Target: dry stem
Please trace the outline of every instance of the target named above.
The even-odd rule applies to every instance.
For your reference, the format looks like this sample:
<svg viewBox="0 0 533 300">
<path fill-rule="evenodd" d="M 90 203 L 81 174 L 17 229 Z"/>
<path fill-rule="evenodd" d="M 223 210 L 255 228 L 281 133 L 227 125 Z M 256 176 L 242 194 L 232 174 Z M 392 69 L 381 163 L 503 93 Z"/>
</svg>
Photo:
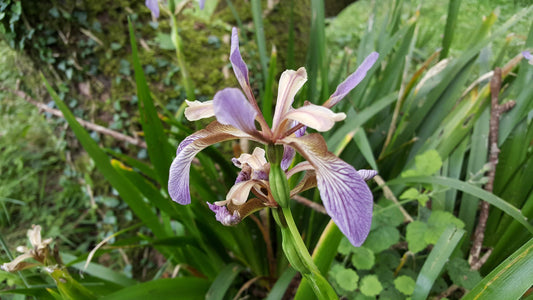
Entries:
<svg viewBox="0 0 533 300">
<path fill-rule="evenodd" d="M 498 162 L 498 155 L 500 151 L 498 145 L 499 119 L 502 113 L 510 109 L 515 105 L 515 101 L 510 101 L 502 105 L 498 104 L 498 98 L 501 87 L 502 75 L 502 71 L 500 68 L 496 68 L 490 83 L 491 99 L 491 112 L 489 130 L 489 162 L 490 168 L 488 172 L 488 181 L 484 188 L 487 191 L 492 193 L 496 169 Z M 471 268 L 479 269 L 483 263 L 480 259 L 480 255 L 485 233 L 487 218 L 488 220 L 489 208 L 489 203 L 485 201 L 482 201 L 480 207 L 480 213 L 478 223 L 474 235 L 474 239 L 470 254 L 470 262 Z"/>
<path fill-rule="evenodd" d="M 84 127 L 90 130 L 106 135 L 113 137 L 115 139 L 122 141 L 144 148 L 148 147 L 145 142 L 135 137 L 128 136 L 116 131 L 107 128 L 84 120 L 80 118 L 75 119 Z M 32 98 L 24 92 L 20 90 L 13 90 L 3 87 L 2 86 L 1 90 L 5 90 L 10 92 L 30 103 L 37 107 L 41 110 L 49 113 L 55 116 L 63 118 L 64 116 L 60 110 L 54 109 L 49 107 L 43 103 L 39 102 Z"/>
</svg>

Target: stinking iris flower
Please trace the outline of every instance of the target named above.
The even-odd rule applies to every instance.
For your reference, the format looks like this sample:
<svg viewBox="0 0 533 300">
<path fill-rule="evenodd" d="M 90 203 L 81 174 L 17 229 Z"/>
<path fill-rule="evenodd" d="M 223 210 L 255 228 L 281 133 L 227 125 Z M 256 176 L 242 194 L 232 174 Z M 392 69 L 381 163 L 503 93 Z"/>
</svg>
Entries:
<svg viewBox="0 0 533 300">
<path fill-rule="evenodd" d="M 307 160 L 286 171 L 288 177 L 300 171 L 306 171 L 306 176 L 291 193 L 291 196 L 314 185 L 318 187 L 322 201 L 327 212 L 339 228 L 354 246 L 359 246 L 364 242 L 370 230 L 373 204 L 373 198 L 365 180 L 373 177 L 377 172 L 369 170 L 356 171 L 356 169 L 328 151 L 324 138 L 319 133 L 305 134 L 305 128 L 309 127 L 321 132 L 330 130 L 336 122 L 345 120 L 345 113 L 335 113 L 330 109 L 347 95 L 356 85 L 362 81 L 379 56 L 376 52 L 371 53 L 353 74 L 340 84 L 327 101 L 322 106 L 309 103 L 297 109 L 291 107 L 295 96 L 307 79 L 306 71 L 303 67 L 296 70 L 285 70 L 280 77 L 278 93 L 271 129 L 267 124 L 254 96 L 249 82 L 248 69 L 240 54 L 237 28 L 232 29 L 230 60 L 235 74 L 242 89 L 226 88 L 216 93 L 213 100 L 203 102 L 197 101 L 187 101 L 188 107 L 185 111 L 186 118 L 191 121 L 212 117 L 217 118 L 205 128 L 187 137 L 178 145 L 176 157 L 171 165 L 169 177 L 169 192 L 172 199 L 179 204 L 185 205 L 190 203 L 189 176 L 190 166 L 195 155 L 208 146 L 220 142 L 235 139 L 247 139 L 256 141 L 266 145 L 284 145 L 284 153 L 281 167 L 286 170 L 293 159 L 295 149 Z M 236 183 L 230 190 L 225 200 L 208 205 L 216 214 L 216 219 L 226 225 L 236 224 L 256 208 L 277 205 L 269 193 L 268 176 L 269 167 L 262 149 L 257 150 L 247 158 L 242 156 L 234 161 L 235 165 L 242 168 Z M 248 200 L 248 196 L 251 191 L 257 198 Z M 256 120 L 260 128 L 256 128 Z"/>
</svg>

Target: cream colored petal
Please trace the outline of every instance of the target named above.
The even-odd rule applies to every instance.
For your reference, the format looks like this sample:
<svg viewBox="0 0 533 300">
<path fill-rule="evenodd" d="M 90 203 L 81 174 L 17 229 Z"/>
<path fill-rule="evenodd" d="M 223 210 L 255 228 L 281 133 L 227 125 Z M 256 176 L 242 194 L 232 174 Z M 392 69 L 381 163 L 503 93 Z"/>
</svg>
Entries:
<svg viewBox="0 0 533 300">
<path fill-rule="evenodd" d="M 246 181 L 238 182 L 230 189 L 227 195 L 225 200 L 221 201 L 214 202 L 215 205 L 219 206 L 223 206 L 227 205 L 231 203 L 238 206 L 244 204 L 248 198 L 250 191 L 258 182 L 255 180 L 248 180 Z"/>
<path fill-rule="evenodd" d="M 188 121 L 193 121 L 200 120 L 200 119 L 213 117 L 214 115 L 213 101 L 211 100 L 203 102 L 197 101 L 199 100 L 191 101 L 185 100 L 188 106 L 185 110 L 184 114 Z"/>
<path fill-rule="evenodd" d="M 290 111 L 285 115 L 285 118 L 297 121 L 302 124 L 322 132 L 330 130 L 334 126 L 335 122 L 341 121 L 345 119 L 346 115 L 343 113 L 335 113 L 326 107 L 310 104 Z"/>
<path fill-rule="evenodd" d="M 305 68 L 301 67 L 297 71 L 291 70 L 287 70 L 283 72 L 280 78 L 276 105 L 274 114 L 272 127 L 273 131 L 276 131 L 278 126 L 283 122 L 284 116 L 289 110 L 294 100 L 296 94 L 305 83 L 307 80 L 307 74 Z"/>
<path fill-rule="evenodd" d="M 32 255 L 27 253 L 26 253 L 17 257 L 12 261 L 1 265 L 0 268 L 1 269 L 8 272 L 12 272 L 17 271 L 21 269 L 20 265 L 25 259 L 32 258 Z"/>
<path fill-rule="evenodd" d="M 33 225 L 32 228 L 27 231 L 27 235 L 31 245 L 32 245 L 32 247 L 36 249 L 37 248 L 41 245 L 41 227 L 38 225 Z"/>
<path fill-rule="evenodd" d="M 239 182 L 232 187 L 228 193 L 226 199 L 231 201 L 234 205 L 241 205 L 245 203 L 248 198 L 250 191 L 254 185 L 258 184 L 258 181 L 254 180 L 249 180 L 247 181 Z M 214 203 L 218 205 L 220 204 L 216 203 Z"/>
<path fill-rule="evenodd" d="M 246 163 L 247 164 L 255 171 L 264 170 L 265 166 L 267 163 L 265 155 L 265 150 L 261 148 L 257 147 L 256 147 L 253 152 L 252 154 L 244 153 L 237 159 L 241 164 L 242 165 Z"/>
</svg>

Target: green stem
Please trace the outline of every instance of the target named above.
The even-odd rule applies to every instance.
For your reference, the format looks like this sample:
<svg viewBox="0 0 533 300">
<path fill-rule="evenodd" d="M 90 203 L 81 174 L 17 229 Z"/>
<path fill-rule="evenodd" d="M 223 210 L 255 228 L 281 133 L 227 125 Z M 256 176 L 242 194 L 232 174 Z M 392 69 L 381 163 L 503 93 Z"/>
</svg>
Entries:
<svg viewBox="0 0 533 300">
<path fill-rule="evenodd" d="M 315 264 L 304 243 L 294 221 L 290 208 L 282 208 L 276 210 L 274 214 L 276 222 L 280 225 L 282 235 L 283 249 L 286 256 L 292 267 L 299 271 L 302 275 L 310 284 L 314 292 L 318 299 L 337 299 L 337 295 L 327 280 L 322 275 Z"/>
<path fill-rule="evenodd" d="M 283 155 L 283 147 L 278 145 L 269 145 L 267 148 L 267 155 L 271 165 L 269 176 L 269 181 L 271 193 L 279 207 L 273 211 L 274 218 L 276 222 L 280 227 L 282 235 L 282 247 L 286 257 L 294 269 L 298 270 L 306 280 L 310 283 L 318 299 L 337 299 L 337 295 L 327 280 L 324 278 L 315 264 L 299 232 L 291 212 L 290 207 L 289 187 L 285 172 L 281 169 L 280 165 Z"/>
</svg>

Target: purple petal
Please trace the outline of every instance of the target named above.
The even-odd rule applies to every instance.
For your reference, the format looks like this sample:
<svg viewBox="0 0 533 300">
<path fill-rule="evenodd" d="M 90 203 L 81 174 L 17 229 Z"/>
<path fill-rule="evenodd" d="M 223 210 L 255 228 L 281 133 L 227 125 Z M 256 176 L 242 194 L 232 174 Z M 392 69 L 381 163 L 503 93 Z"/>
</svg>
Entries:
<svg viewBox="0 0 533 300">
<path fill-rule="evenodd" d="M 299 138 L 287 137 L 280 141 L 293 147 L 307 159 L 315 168 L 317 183 L 324 206 L 326 210 L 336 224 L 343 233 L 354 246 L 360 246 L 366 238 L 370 230 L 373 206 L 373 197 L 371 191 L 356 170 L 350 165 L 343 161 L 327 150 L 327 146 L 323 137 L 318 134 L 311 134 Z"/>
<path fill-rule="evenodd" d="M 222 141 L 240 138 L 253 138 L 243 133 L 239 130 L 231 126 L 222 125 L 216 121 L 209 124 L 207 128 L 199 131 L 189 136 L 181 142 L 178 148 L 176 157 L 171 164 L 169 177 L 168 190 L 172 200 L 182 205 L 189 204 L 191 200 L 189 186 L 189 173 L 191 164 L 193 159 L 196 154 L 208 146 Z"/>
<path fill-rule="evenodd" d="M 236 210 L 232 215 L 225 206 L 220 206 L 207 202 L 208 206 L 215 214 L 215 216 L 216 220 L 226 226 L 229 226 L 238 224 L 241 220 L 241 219 L 238 212 Z"/>
<path fill-rule="evenodd" d="M 213 100 L 214 111 L 217 121 L 225 125 L 231 125 L 247 133 L 253 134 L 257 132 L 255 125 L 255 119 L 257 113 L 253 106 L 248 102 L 240 90 L 235 88 L 227 88 L 216 93 Z"/>
<path fill-rule="evenodd" d="M 533 58 L 532 54 L 528 51 L 522 51 L 522 54 L 525 59 L 529 60 L 533 59 Z"/>
<path fill-rule="evenodd" d="M 292 147 L 284 145 L 284 152 L 281 163 L 280 165 L 283 170 L 287 170 L 290 166 L 293 160 L 295 155 L 295 151 Z M 300 137 L 304 135 L 306 130 L 307 126 L 303 126 L 302 128 L 298 129 L 295 133 L 295 137 Z M 298 125 L 300 123 L 294 122 L 293 121 L 293 125 L 291 128 Z"/>
<path fill-rule="evenodd" d="M 237 28 L 233 27 L 232 30 L 231 44 L 230 57 L 230 61 L 236 77 L 247 98 L 251 101 L 254 101 L 252 90 L 250 86 L 249 80 L 248 69 L 246 63 L 244 62 L 240 53 L 239 46 L 238 33 Z"/>
<path fill-rule="evenodd" d="M 331 95 L 329 100 L 323 105 L 327 107 L 331 107 L 338 103 L 341 100 L 353 89 L 363 80 L 366 75 L 368 71 L 374 64 L 377 60 L 379 56 L 378 52 L 373 52 L 368 56 L 367 56 L 363 62 L 354 73 L 353 73 L 344 81 L 338 86 L 335 92 Z"/>
<path fill-rule="evenodd" d="M 284 146 L 284 151 L 281 163 L 280 164 L 282 170 L 287 170 L 290 166 L 293 160 L 295 155 L 295 151 L 292 147 L 285 145 Z"/>
<path fill-rule="evenodd" d="M 199 0 L 199 6 L 201 10 L 203 10 L 205 5 L 205 0 Z"/>
<path fill-rule="evenodd" d="M 236 179 L 235 184 L 239 183 L 240 182 L 247 181 L 251 179 L 251 169 L 249 168 L 244 168 L 244 169 L 240 171 Z"/>
<path fill-rule="evenodd" d="M 152 13 L 152 15 L 156 18 L 158 18 L 160 14 L 159 6 L 158 1 L 159 0 L 146 0 L 145 3 L 145 5 L 149 8 Z"/>
</svg>

